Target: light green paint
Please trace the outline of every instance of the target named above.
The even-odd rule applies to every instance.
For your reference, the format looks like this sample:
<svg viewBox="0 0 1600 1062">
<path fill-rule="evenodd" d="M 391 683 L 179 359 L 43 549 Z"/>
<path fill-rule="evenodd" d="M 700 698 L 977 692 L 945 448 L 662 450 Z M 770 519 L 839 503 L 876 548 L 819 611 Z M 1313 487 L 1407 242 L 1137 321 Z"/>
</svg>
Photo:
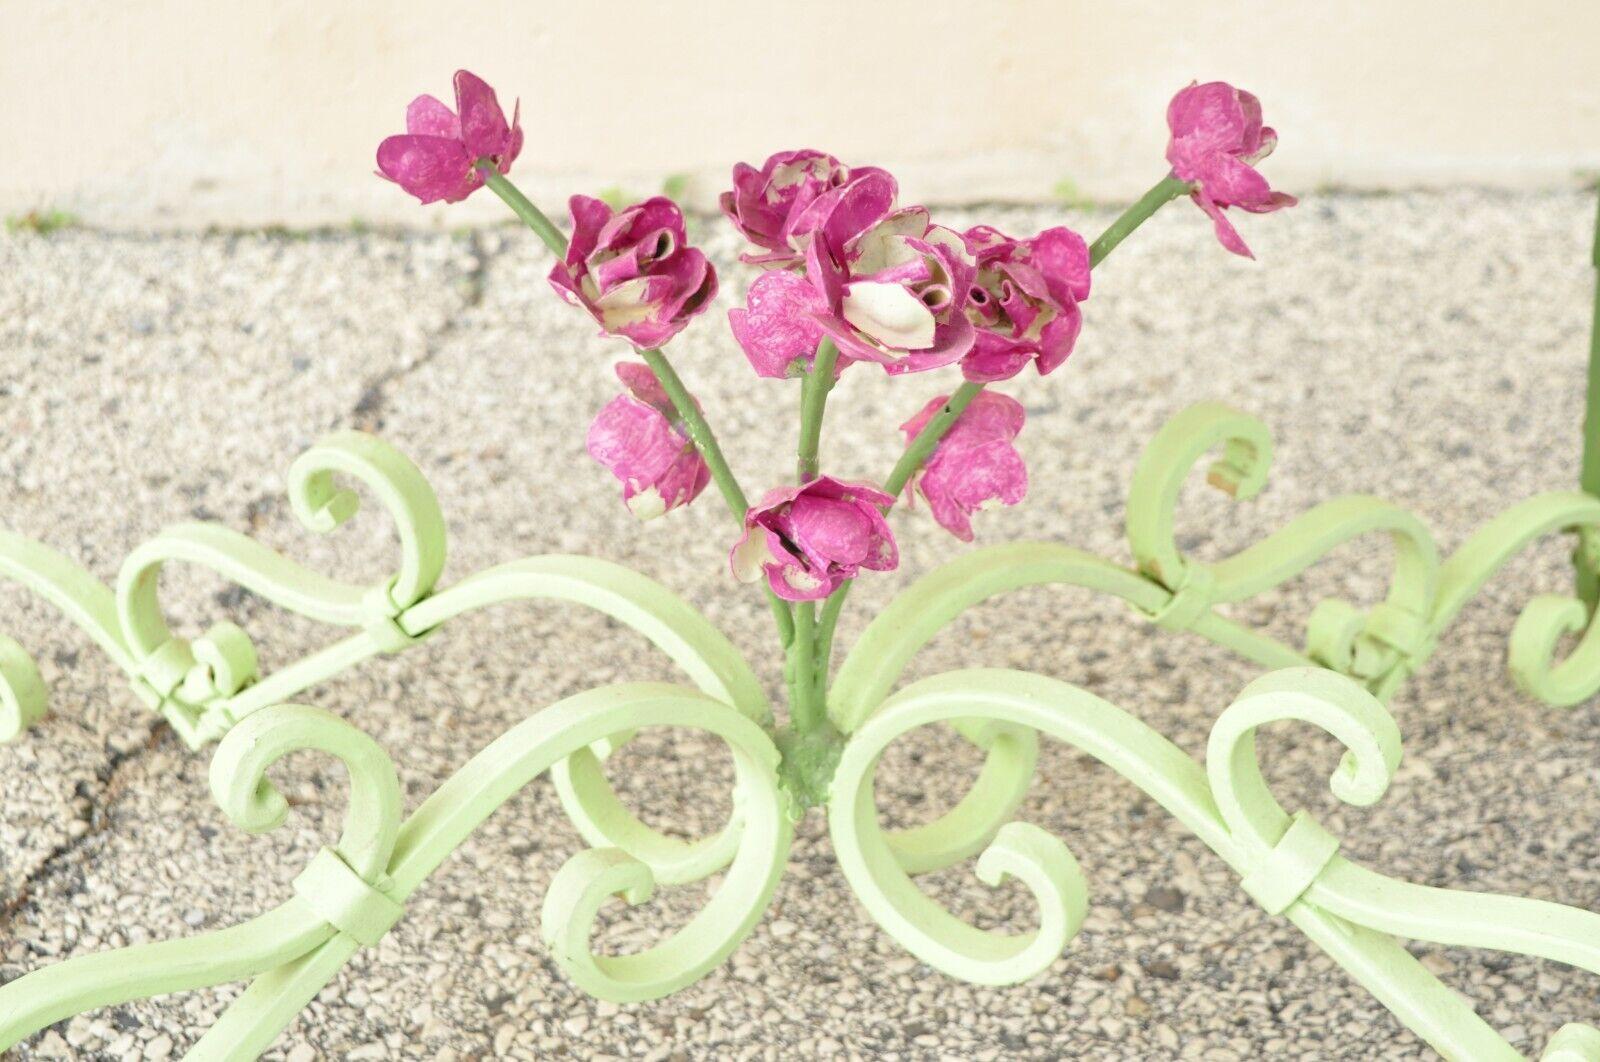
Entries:
<svg viewBox="0 0 1600 1062">
<path fill-rule="evenodd" d="M 1396 937 L 1537 955 L 1600 973 L 1600 915 L 1546 902 L 1409 885 L 1350 863 L 1316 821 L 1278 806 L 1257 768 L 1253 732 L 1268 721 L 1296 720 L 1328 730 L 1349 750 L 1331 782 L 1341 799 L 1362 805 L 1379 800 L 1400 757 L 1399 733 L 1381 701 L 1432 652 L 1443 629 L 1492 574 L 1537 537 L 1600 526 L 1600 501 L 1583 493 L 1541 495 L 1507 511 L 1442 562 L 1429 534 L 1411 515 L 1370 497 L 1332 499 L 1232 557 L 1203 566 L 1183 556 L 1171 534 L 1181 482 L 1213 451 L 1208 481 L 1239 498 L 1263 486 L 1272 443 L 1257 420 L 1210 402 L 1179 413 L 1151 442 L 1134 475 L 1127 522 L 1133 569 L 1055 544 L 1013 544 L 977 550 L 928 575 L 884 608 L 846 658 L 825 701 L 831 722 L 805 734 L 779 728 L 754 673 L 725 637 L 692 607 L 652 580 L 607 561 L 562 555 L 515 560 L 440 589 L 445 525 L 432 491 L 412 463 L 374 437 L 344 432 L 313 447 L 290 470 L 292 509 L 312 531 L 331 532 L 357 511 L 358 495 L 336 482 L 344 476 L 377 498 L 395 521 L 401 554 L 392 575 L 370 585 L 347 584 L 306 568 L 224 527 L 191 523 L 162 533 L 132 552 L 113 591 L 52 550 L 0 533 L 0 572 L 48 598 L 107 652 L 143 698 L 197 748 L 220 737 L 210 773 L 217 805 L 242 830 L 270 831 L 289 813 L 266 771 L 288 752 L 311 748 L 345 763 L 352 789 L 343 832 L 296 881 L 296 895 L 276 909 L 222 931 L 70 959 L 0 986 L 0 1045 L 8 1046 L 62 1018 L 127 1000 L 247 980 L 248 986 L 190 1054 L 200 1059 L 256 1056 L 362 946 L 375 942 L 402 913 L 406 899 L 476 826 L 521 787 L 546 771 L 588 847 L 557 872 L 541 915 L 541 935 L 565 973 L 588 992 L 612 1000 L 647 1000 L 680 989 L 723 961 L 760 919 L 786 862 L 794 820 L 824 800 L 840 865 L 867 912 L 917 957 L 952 976 L 989 984 L 1015 983 L 1045 971 L 1082 925 L 1089 887 L 1064 843 L 1014 817 L 1034 773 L 1039 733 L 1080 747 L 1146 791 L 1239 873 L 1244 891 L 1300 928 L 1411 1028 L 1449 1058 L 1516 1057 L 1511 1047 L 1406 952 Z M 283 702 L 377 654 L 402 651 L 459 614 L 518 600 L 559 600 L 594 608 L 639 631 L 681 667 L 690 685 L 632 684 L 594 689 L 539 711 L 486 748 L 405 819 L 393 763 L 372 739 L 327 711 Z M 954 671 L 891 693 L 915 651 L 968 607 L 1010 589 L 1061 582 L 1116 595 L 1161 626 L 1205 636 L 1271 669 L 1218 718 L 1203 767 L 1123 710 L 1062 682 L 1019 671 Z M 737 773 L 734 815 L 721 834 L 687 843 L 649 828 L 619 801 L 603 771 L 606 758 L 643 726 L 684 726 L 714 733 L 731 748 Z M 248 636 L 227 622 L 191 642 L 173 634 L 156 595 L 157 574 L 169 563 L 199 564 L 299 614 L 351 632 L 309 657 L 262 676 Z M 1236 624 L 1218 611 L 1295 576 L 1342 543 L 1376 531 L 1395 544 L 1389 595 L 1368 613 L 1330 601 L 1314 610 L 1304 653 Z M 975 786 L 942 818 L 911 830 L 882 831 L 871 787 L 878 756 L 900 733 L 948 722 L 987 754 Z M 1588 614 L 1579 600 L 1546 595 L 1531 601 L 1512 633 L 1512 675 L 1535 696 L 1568 705 L 1600 690 L 1600 645 L 1589 630 L 1559 663 L 1555 647 Z M 700 882 L 718 873 L 723 882 L 696 918 L 657 946 L 630 956 L 596 956 L 588 944 L 597 912 L 612 895 L 641 903 L 656 886 Z M 942 910 L 910 878 L 975 856 L 982 881 L 1021 880 L 1040 908 L 1037 929 L 1019 935 L 977 930 Z M 0 638 L 0 727 L 16 733 L 44 714 L 44 689 L 33 663 L 14 641 Z M 1600 1059 L 1600 1032 L 1570 1025 L 1551 1041 L 1545 1058 Z"/>
</svg>

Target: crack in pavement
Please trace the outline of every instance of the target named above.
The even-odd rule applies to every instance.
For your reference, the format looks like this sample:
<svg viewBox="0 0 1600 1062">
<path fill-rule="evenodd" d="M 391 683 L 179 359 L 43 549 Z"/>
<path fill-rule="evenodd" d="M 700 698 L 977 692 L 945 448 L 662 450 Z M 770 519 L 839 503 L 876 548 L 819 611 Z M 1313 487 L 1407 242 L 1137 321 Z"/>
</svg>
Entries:
<svg viewBox="0 0 1600 1062">
<path fill-rule="evenodd" d="M 25 912 L 34 906 L 42 885 L 51 879 L 67 872 L 71 858 L 109 827 L 111 808 L 120 789 L 124 768 L 154 749 L 171 730 L 164 719 L 153 717 L 152 723 L 144 732 L 142 740 L 120 751 L 113 750 L 111 755 L 94 773 L 95 789 L 90 789 L 83 780 L 76 784 L 76 801 L 87 803 L 87 808 L 77 821 L 86 822 L 87 828 L 55 846 L 19 883 L 15 892 L 0 904 L 0 940 L 4 937 Z"/>
<path fill-rule="evenodd" d="M 112 810 L 123 787 L 124 775 L 172 734 L 170 725 L 158 715 L 151 714 L 139 740 L 120 751 L 105 745 L 111 755 L 94 771 L 93 779 L 76 782 L 73 805 L 87 805 L 76 820 L 86 822 L 88 827 L 52 848 L 21 878 L 10 895 L 0 899 L 0 941 L 7 939 L 11 930 L 50 891 L 43 887 L 71 871 L 77 855 L 109 828 Z M 504 252 L 504 244 L 490 251 L 476 230 L 466 234 L 471 264 L 456 281 L 461 287 L 461 298 L 444 323 L 426 335 L 424 351 L 419 357 L 373 376 L 365 383 L 356 402 L 329 426 L 329 431 L 347 426 L 374 432 L 383 426 L 383 411 L 395 386 L 431 363 L 439 354 L 446 339 L 456 331 L 463 316 L 481 303 L 491 263 Z M 247 619 L 260 611 L 261 601 L 240 587 L 232 585 L 216 594 L 214 600 L 236 618 Z M 245 503 L 242 516 L 253 531 L 284 504 L 280 494 L 266 491 Z"/>
<path fill-rule="evenodd" d="M 481 235 L 475 229 L 467 235 L 468 250 L 474 264 L 456 281 L 461 285 L 462 297 L 456 311 L 436 330 L 429 336 L 423 354 L 408 364 L 396 366 L 369 379 L 352 409 L 342 418 L 360 430 L 374 432 L 383 427 L 383 413 L 388 401 L 391 387 L 425 367 L 435 359 L 442 348 L 442 341 L 454 333 L 462 316 L 481 303 L 491 262 L 503 252 L 503 247 L 492 252 L 485 247 Z"/>
</svg>

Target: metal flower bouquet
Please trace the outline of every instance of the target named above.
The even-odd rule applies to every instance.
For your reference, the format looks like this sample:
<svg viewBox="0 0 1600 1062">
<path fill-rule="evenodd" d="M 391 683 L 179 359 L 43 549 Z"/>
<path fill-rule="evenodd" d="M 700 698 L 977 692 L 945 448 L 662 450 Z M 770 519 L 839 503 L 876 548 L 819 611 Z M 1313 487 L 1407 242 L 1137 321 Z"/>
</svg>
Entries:
<svg viewBox="0 0 1600 1062">
<path fill-rule="evenodd" d="M 1169 420 L 1142 454 L 1126 503 L 1132 569 L 1057 543 L 1016 543 L 972 550 L 911 586 L 881 611 L 834 669 L 834 630 L 854 579 L 898 566 L 891 515 L 916 497 L 955 538 L 972 541 L 974 514 L 1024 498 L 1023 406 L 992 386 L 1062 369 L 1080 332 L 1093 269 L 1157 209 L 1184 197 L 1201 207 L 1227 251 L 1249 256 L 1228 210 L 1264 213 L 1295 205 L 1255 168 L 1277 143 L 1255 97 L 1221 82 L 1187 86 L 1170 101 L 1166 174 L 1091 243 L 1063 226 L 1020 239 L 983 225 L 958 233 L 901 204 L 891 174 L 804 149 L 735 168 L 721 211 L 751 245 L 743 260 L 760 272 L 728 322 L 754 373 L 799 391 L 795 477 L 749 503 L 696 400 L 662 349 L 711 304 L 719 280 L 706 256 L 688 243 L 679 206 L 661 196 L 622 208 L 574 195 L 567 236 L 507 179 L 523 140 L 483 80 L 457 73 L 454 107 L 422 95 L 376 154 L 380 173 L 423 202 L 459 201 L 487 186 L 550 248 L 554 290 L 636 354 L 616 369 L 622 388 L 589 427 L 588 452 L 620 481 L 623 501 L 640 519 L 671 516 L 714 484 L 737 524 L 728 537 L 732 574 L 762 587 L 785 655 L 786 719 L 776 718 L 752 669 L 704 616 L 650 578 L 601 560 L 561 555 L 517 559 L 440 589 L 446 546 L 440 507 L 417 468 L 375 437 L 334 434 L 293 463 L 287 490 L 298 518 L 328 533 L 355 513 L 361 485 L 392 514 L 402 549 L 399 570 L 376 586 L 353 585 L 304 568 L 231 529 L 205 523 L 173 527 L 132 551 L 112 588 L 46 547 L 0 532 L 0 572 L 51 599 L 126 671 L 136 693 L 196 750 L 216 741 L 209 778 L 219 808 L 243 830 L 272 830 L 289 810 L 266 772 L 284 754 L 312 748 L 344 761 L 351 791 L 342 835 L 307 864 L 283 905 L 226 930 L 68 959 L 0 986 L 0 1045 L 8 1046 L 65 1017 L 129 999 L 248 980 L 189 1057 L 238 1058 L 258 1055 L 359 949 L 375 944 L 402 916 L 407 898 L 494 808 L 546 770 L 588 847 L 561 866 L 542 905 L 542 936 L 559 966 L 584 990 L 611 1001 L 641 1001 L 679 990 L 721 963 L 759 921 L 783 870 L 795 821 L 822 805 L 843 874 L 869 915 L 924 963 L 952 977 L 998 986 L 1038 976 L 1065 950 L 1086 915 L 1087 881 L 1062 841 L 1014 817 L 1034 772 L 1039 733 L 1078 747 L 1147 792 L 1239 874 L 1241 888 L 1271 915 L 1288 918 L 1422 1039 L 1450 1058 L 1517 1058 L 1511 1045 L 1409 953 L 1399 937 L 1528 954 L 1600 972 L 1600 914 L 1539 900 L 1411 885 L 1354 863 L 1316 818 L 1281 807 L 1257 766 L 1255 730 L 1280 719 L 1322 727 L 1346 747 L 1330 781 L 1338 798 L 1362 806 L 1381 799 L 1401 757 L 1400 733 L 1384 703 L 1427 657 L 1466 601 L 1518 551 L 1552 532 L 1577 534 L 1578 593 L 1534 597 L 1511 635 L 1510 672 L 1526 692 L 1560 706 L 1600 691 L 1600 638 L 1592 624 L 1600 559 L 1600 427 L 1590 424 L 1581 491 L 1540 495 L 1503 513 L 1447 558 L 1415 516 L 1367 495 L 1332 499 L 1224 561 L 1202 564 L 1183 555 L 1172 531 L 1181 485 L 1212 450 L 1208 483 L 1239 499 L 1263 488 L 1272 442 L 1259 421 L 1218 403 L 1200 403 Z M 682 667 L 689 684 L 629 683 L 590 690 L 542 709 L 490 744 L 407 816 L 389 755 L 346 720 L 290 699 L 370 657 L 402 651 L 462 612 L 533 597 L 593 607 L 640 632 Z M 1067 583 L 1119 596 L 1161 628 L 1207 637 L 1268 669 L 1216 718 L 1202 764 L 1120 708 L 1064 682 L 1019 670 L 965 669 L 895 688 L 910 657 L 965 609 L 1009 589 Z M 619 801 L 604 772 L 606 756 L 645 726 L 697 727 L 725 741 L 736 765 L 734 813 L 721 833 L 687 844 L 649 828 Z M 223 621 L 193 639 L 173 633 L 158 601 L 158 574 L 171 562 L 201 565 L 296 612 L 350 632 L 299 662 L 263 676 L 246 632 Z M 896 377 L 947 369 L 963 377 L 953 392 L 908 399 L 904 454 L 880 485 L 826 475 L 820 445 L 828 396 L 846 372 L 876 368 Z M 1221 610 L 1297 575 L 1343 542 L 1383 532 L 1396 547 L 1387 597 L 1368 611 L 1334 599 L 1315 607 L 1301 648 L 1244 627 Z M 971 789 L 940 818 L 911 830 L 882 829 L 872 791 L 878 757 L 901 733 L 938 722 L 952 726 L 987 757 Z M 596 955 L 590 941 L 602 905 L 721 874 L 721 884 L 692 921 L 642 953 Z M 920 892 L 914 876 L 973 858 L 981 881 L 1020 880 L 1037 901 L 1037 927 L 1020 933 L 979 930 Z M 15 642 L 0 637 L 0 725 L 13 737 L 45 711 L 40 672 Z M 1600 1061 L 1600 1030 L 1570 1023 L 1547 1043 L 1543 1058 Z"/>
</svg>

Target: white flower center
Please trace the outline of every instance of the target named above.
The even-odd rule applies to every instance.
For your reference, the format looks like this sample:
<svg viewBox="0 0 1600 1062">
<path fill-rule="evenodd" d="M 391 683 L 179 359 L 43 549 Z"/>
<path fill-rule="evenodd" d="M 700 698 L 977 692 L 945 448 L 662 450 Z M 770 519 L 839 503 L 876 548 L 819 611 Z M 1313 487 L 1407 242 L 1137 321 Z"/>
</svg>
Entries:
<svg viewBox="0 0 1600 1062">
<path fill-rule="evenodd" d="M 768 559 L 767 545 L 764 532 L 759 528 L 749 531 L 744 541 L 737 546 L 733 554 L 731 566 L 735 576 L 741 582 L 754 582 L 763 576 L 763 563 Z"/>
<path fill-rule="evenodd" d="M 908 350 L 928 349 L 935 343 L 936 319 L 927 305 L 903 285 L 868 282 L 851 284 L 843 296 L 842 309 L 844 318 L 863 333 L 887 347 Z"/>
<path fill-rule="evenodd" d="M 651 520 L 661 516 L 666 512 L 666 500 L 659 490 L 652 486 L 635 494 L 627 500 L 627 506 L 632 514 L 641 521 Z"/>
</svg>

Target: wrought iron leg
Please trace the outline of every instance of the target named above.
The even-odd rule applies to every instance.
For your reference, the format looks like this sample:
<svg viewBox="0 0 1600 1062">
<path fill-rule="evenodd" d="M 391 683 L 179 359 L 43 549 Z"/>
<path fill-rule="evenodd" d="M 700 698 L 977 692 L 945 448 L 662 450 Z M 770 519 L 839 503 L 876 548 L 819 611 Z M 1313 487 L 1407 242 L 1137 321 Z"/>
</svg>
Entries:
<svg viewBox="0 0 1600 1062">
<path fill-rule="evenodd" d="M 1586 493 L 1600 497 L 1600 207 L 1597 207 L 1595 236 L 1592 252 L 1592 261 L 1596 270 L 1594 315 L 1592 321 L 1580 487 Z M 1590 538 L 1582 538 L 1575 557 L 1578 595 L 1593 613 L 1600 595 L 1600 544 Z"/>
</svg>

